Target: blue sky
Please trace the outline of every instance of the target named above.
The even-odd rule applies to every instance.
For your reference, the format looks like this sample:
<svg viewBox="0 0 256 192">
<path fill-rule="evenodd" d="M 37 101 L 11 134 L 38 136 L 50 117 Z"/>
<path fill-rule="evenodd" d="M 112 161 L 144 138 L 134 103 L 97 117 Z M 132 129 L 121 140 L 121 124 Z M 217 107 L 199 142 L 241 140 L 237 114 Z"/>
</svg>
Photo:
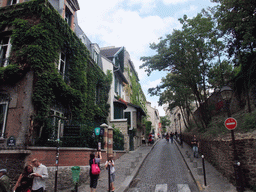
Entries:
<svg viewBox="0 0 256 192">
<path fill-rule="evenodd" d="M 93 43 L 97 43 L 100 47 L 109 46 L 124 46 L 129 53 L 132 60 L 139 75 L 140 83 L 145 94 L 152 107 L 156 107 L 159 111 L 160 117 L 165 115 L 162 107 L 157 105 L 158 97 L 150 97 L 148 94 L 148 89 L 160 84 L 161 80 L 166 74 L 165 72 L 154 72 L 149 76 L 141 69 L 138 68 L 142 63 L 139 57 L 146 56 L 151 56 L 155 53 L 149 48 L 149 44 L 154 42 L 157 43 L 159 38 L 172 33 L 173 29 L 180 29 L 181 26 L 178 21 L 185 13 L 190 18 L 194 17 L 198 13 L 204 8 L 211 6 L 215 6 L 216 4 L 210 2 L 210 0 L 108 0 L 94 0 L 92 1 L 78 0 L 80 7 L 78 14 L 79 25 L 88 37 Z"/>
</svg>

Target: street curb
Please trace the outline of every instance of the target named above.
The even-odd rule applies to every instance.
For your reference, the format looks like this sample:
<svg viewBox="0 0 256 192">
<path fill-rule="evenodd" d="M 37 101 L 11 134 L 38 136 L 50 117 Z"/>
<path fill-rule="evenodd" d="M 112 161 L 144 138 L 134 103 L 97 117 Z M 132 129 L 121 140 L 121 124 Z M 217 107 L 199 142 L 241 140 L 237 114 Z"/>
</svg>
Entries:
<svg viewBox="0 0 256 192">
<path fill-rule="evenodd" d="M 148 153 L 142 160 L 138 166 L 136 166 L 136 167 L 132 174 L 130 175 L 132 176 L 127 177 L 123 183 L 124 184 L 115 191 L 125 192 L 127 191 L 131 183 L 136 176 L 137 176 L 138 172 L 145 160 L 151 152 L 155 146 L 159 141 L 159 138 L 153 145 Z"/>
<path fill-rule="evenodd" d="M 179 151 L 188 169 L 193 179 L 196 184 L 197 187 L 199 191 L 203 191 L 204 190 L 199 181 L 197 181 L 195 177 L 192 172 L 192 171 L 187 162 L 185 159 L 185 158 L 182 153 L 179 146 L 178 145 L 176 140 L 174 140 L 175 142 L 175 144 Z"/>
</svg>

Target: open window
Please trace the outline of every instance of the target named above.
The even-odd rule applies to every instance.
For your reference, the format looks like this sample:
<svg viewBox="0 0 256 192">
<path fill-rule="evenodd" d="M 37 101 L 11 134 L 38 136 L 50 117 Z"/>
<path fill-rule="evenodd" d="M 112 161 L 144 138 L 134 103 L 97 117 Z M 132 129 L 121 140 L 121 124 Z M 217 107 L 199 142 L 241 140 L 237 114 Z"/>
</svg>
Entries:
<svg viewBox="0 0 256 192">
<path fill-rule="evenodd" d="M 6 67 L 9 63 L 9 58 L 11 47 L 10 39 L 12 39 L 8 36 L 4 36 L 0 37 L 0 67 Z"/>
<path fill-rule="evenodd" d="M 0 101 L 0 137 L 3 138 L 4 138 L 5 132 L 6 123 L 7 119 L 8 103 L 8 101 Z"/>
<path fill-rule="evenodd" d="M 64 124 L 64 113 L 60 111 L 53 109 L 50 110 L 50 115 L 52 127 L 52 131 L 49 138 L 47 139 L 49 140 L 53 140 L 51 141 L 58 139 L 58 138 L 63 136 Z"/>
<path fill-rule="evenodd" d="M 13 5 L 19 3 L 19 0 L 8 0 L 7 3 L 7 5 Z"/>
<path fill-rule="evenodd" d="M 63 77 L 64 79 L 66 64 L 66 54 L 62 52 L 61 51 L 59 58 L 59 62 L 57 67 L 59 72 Z"/>
<path fill-rule="evenodd" d="M 73 15 L 69 8 L 66 6 L 65 9 L 65 20 L 70 27 L 71 27 L 72 21 L 72 17 Z"/>
</svg>

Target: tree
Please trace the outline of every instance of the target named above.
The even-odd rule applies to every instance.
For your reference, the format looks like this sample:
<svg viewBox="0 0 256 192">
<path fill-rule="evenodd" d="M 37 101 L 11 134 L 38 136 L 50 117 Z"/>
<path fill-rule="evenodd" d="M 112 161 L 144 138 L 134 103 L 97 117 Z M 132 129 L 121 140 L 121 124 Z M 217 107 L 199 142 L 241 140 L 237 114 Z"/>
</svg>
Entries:
<svg viewBox="0 0 256 192">
<path fill-rule="evenodd" d="M 173 74 L 175 74 L 179 80 L 178 85 L 182 85 L 192 92 L 200 111 L 200 119 L 201 119 L 203 128 L 206 128 L 211 118 L 209 111 L 207 100 L 208 95 L 207 91 L 209 87 L 208 80 L 208 74 L 211 67 L 211 64 L 216 56 L 216 42 L 219 42 L 216 33 L 214 21 L 210 14 L 203 10 L 202 12 L 192 19 L 188 19 L 186 15 L 181 19 L 179 19 L 182 26 L 182 30 L 174 30 L 172 34 L 167 35 L 165 39 L 161 38 L 159 44 L 152 43 L 150 46 L 151 49 L 156 50 L 157 54 L 151 57 L 142 57 L 143 64 L 139 67 L 146 69 L 144 70 L 148 72 L 148 76 L 153 70 L 166 70 Z M 151 93 L 162 95 L 162 98 L 169 98 L 163 95 L 168 93 L 167 89 L 163 94 L 162 91 L 164 87 L 158 86 L 158 87 L 151 89 Z M 224 47 L 218 46 L 218 49 L 220 50 Z M 178 107 L 179 106 L 178 101 L 175 101 Z M 181 95 L 181 92 L 177 93 Z"/>
<path fill-rule="evenodd" d="M 163 131 L 164 132 L 166 132 L 166 127 L 169 126 L 170 126 L 171 121 L 169 120 L 167 116 L 162 116 L 164 117 L 160 117 L 160 121 L 162 125 Z"/>
<path fill-rule="evenodd" d="M 252 0 L 234 0 L 230 1 L 226 0 L 213 0 L 213 2 L 221 3 L 215 7 L 215 16 L 218 20 L 219 25 L 218 27 L 222 32 L 225 39 L 227 43 L 228 47 L 229 56 L 234 59 L 235 66 L 239 66 L 239 71 L 234 79 L 235 89 L 238 94 L 244 92 L 247 100 L 249 112 L 251 112 L 249 94 L 251 86 L 256 84 L 256 69 L 255 64 L 256 58 L 256 54 L 255 50 L 256 46 L 256 1 Z"/>
</svg>

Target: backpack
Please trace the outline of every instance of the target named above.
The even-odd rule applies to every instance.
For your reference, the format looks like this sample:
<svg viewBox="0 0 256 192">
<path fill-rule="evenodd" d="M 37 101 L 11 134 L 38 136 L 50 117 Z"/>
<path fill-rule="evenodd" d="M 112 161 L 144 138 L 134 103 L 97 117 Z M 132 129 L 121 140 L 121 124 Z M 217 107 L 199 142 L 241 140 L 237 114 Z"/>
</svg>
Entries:
<svg viewBox="0 0 256 192">
<path fill-rule="evenodd" d="M 96 164 L 94 159 L 93 158 L 93 163 L 91 165 L 91 171 L 93 175 L 99 175 L 101 170 L 100 169 L 97 163 Z"/>
</svg>

